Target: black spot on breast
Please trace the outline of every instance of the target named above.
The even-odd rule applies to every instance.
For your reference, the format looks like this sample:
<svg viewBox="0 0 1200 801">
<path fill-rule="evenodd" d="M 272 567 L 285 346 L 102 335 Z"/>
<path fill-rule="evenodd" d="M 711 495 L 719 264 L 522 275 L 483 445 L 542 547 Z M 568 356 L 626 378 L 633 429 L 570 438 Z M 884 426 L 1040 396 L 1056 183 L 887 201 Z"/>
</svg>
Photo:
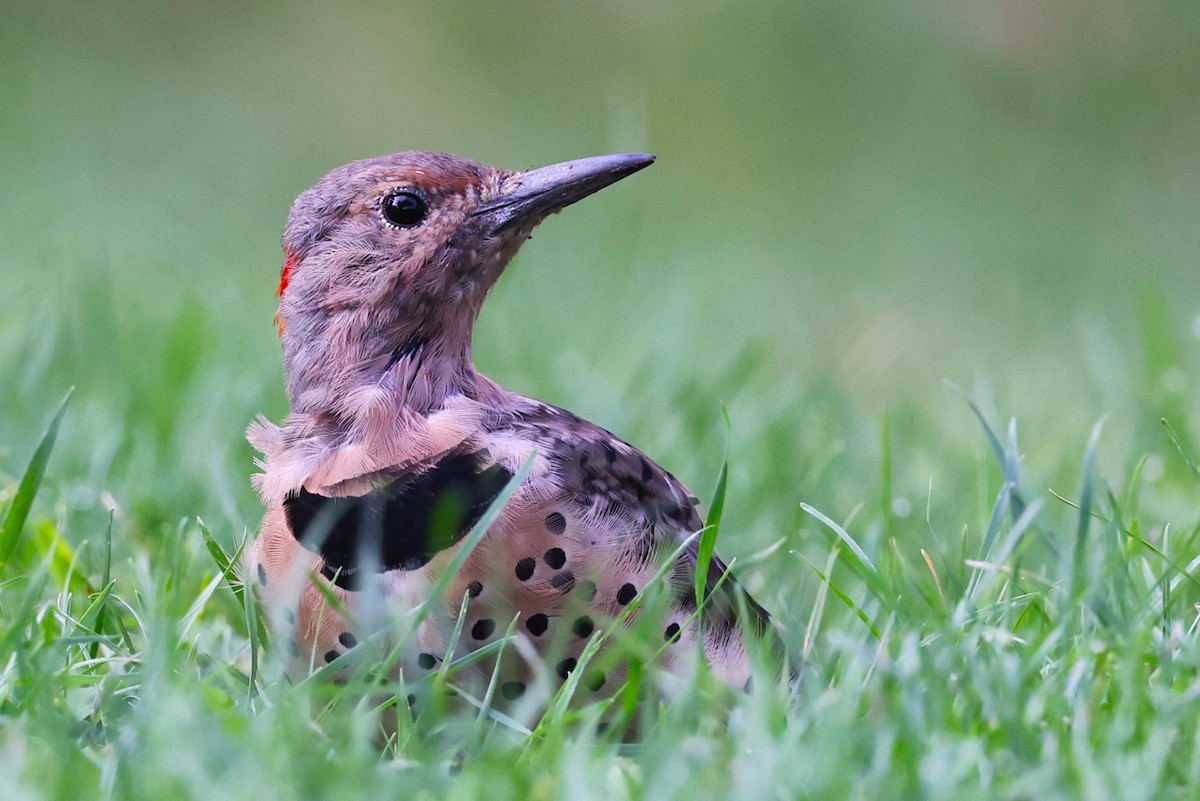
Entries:
<svg viewBox="0 0 1200 801">
<path fill-rule="evenodd" d="M 282 615 L 284 622 L 290 625 L 294 625 L 296 622 L 296 616 L 292 609 L 288 608 L 284 608 L 282 611 Z"/>
<path fill-rule="evenodd" d="M 506 682 L 501 685 L 501 694 L 508 700 L 515 700 L 523 695 L 526 690 L 526 685 L 521 682 L 514 682 Z"/>
<path fill-rule="evenodd" d="M 631 583 L 625 583 L 619 590 L 617 594 L 617 602 L 623 606 L 627 605 L 633 600 L 637 593 L 636 587 Z"/>
<path fill-rule="evenodd" d="M 350 631 L 343 631 L 339 636 L 339 643 L 344 647 L 348 649 L 355 647 L 357 643 L 356 637 Z"/>
<path fill-rule="evenodd" d="M 436 658 L 433 654 L 427 653 L 420 653 L 417 659 L 417 663 L 420 668 L 426 670 L 432 669 L 436 663 Z"/>
<path fill-rule="evenodd" d="M 303 490 L 284 500 L 284 509 L 291 532 L 306 549 L 319 553 L 325 562 L 321 573 L 342 587 L 354 588 L 364 567 L 381 571 L 417 569 L 427 563 L 433 556 L 458 542 L 479 519 L 513 475 L 498 463 L 482 468 L 478 453 L 457 452 L 443 457 L 431 465 L 391 477 L 388 483 L 365 495 L 354 497 L 328 497 Z"/>
<path fill-rule="evenodd" d="M 602 688 L 606 681 L 606 676 L 601 670 L 594 670 L 588 672 L 584 677 L 582 682 L 586 688 L 592 691 L 597 691 Z"/>
<path fill-rule="evenodd" d="M 264 566 L 261 562 L 257 564 L 257 573 L 258 579 L 261 585 L 266 586 L 268 581 L 266 571 Z"/>
<path fill-rule="evenodd" d="M 593 600 L 597 593 L 597 586 L 593 581 L 584 579 L 577 583 L 577 595 L 581 597 L 584 602 L 589 602 Z"/>
<path fill-rule="evenodd" d="M 514 571 L 517 578 L 523 582 L 532 577 L 536 566 L 536 560 L 532 557 L 524 557 L 516 563 Z"/>
<path fill-rule="evenodd" d="M 680 626 L 676 623 L 671 623 L 666 628 L 664 634 L 664 640 L 671 642 L 677 639 L 680 631 Z"/>
<path fill-rule="evenodd" d="M 546 551 L 543 558 L 547 565 L 553 569 L 558 569 L 564 566 L 566 562 L 566 555 L 563 549 L 555 547 Z"/>
<path fill-rule="evenodd" d="M 328 650 L 324 655 L 324 660 L 327 664 L 331 663 L 337 659 L 339 655 L 336 650 Z"/>
<path fill-rule="evenodd" d="M 468 595 L 472 598 L 478 597 L 481 593 L 483 589 L 483 585 L 478 581 L 471 581 L 467 586 Z"/>
<path fill-rule="evenodd" d="M 494 632 L 495 624 L 492 619 L 485 618 L 477 621 L 471 628 L 471 634 L 474 639 L 479 640 L 487 639 Z"/>
<path fill-rule="evenodd" d="M 554 512 L 545 517 L 544 524 L 548 531 L 555 534 L 561 534 L 565 532 L 566 528 L 566 519 L 560 512 Z"/>
<path fill-rule="evenodd" d="M 539 636 L 547 631 L 548 625 L 548 616 L 542 613 L 535 613 L 526 620 L 526 627 L 530 634 L 535 636 Z"/>
<path fill-rule="evenodd" d="M 559 662 L 556 668 L 556 672 L 559 677 L 565 680 L 568 676 L 575 668 L 577 664 L 577 659 L 570 657 L 568 657 Z"/>
</svg>

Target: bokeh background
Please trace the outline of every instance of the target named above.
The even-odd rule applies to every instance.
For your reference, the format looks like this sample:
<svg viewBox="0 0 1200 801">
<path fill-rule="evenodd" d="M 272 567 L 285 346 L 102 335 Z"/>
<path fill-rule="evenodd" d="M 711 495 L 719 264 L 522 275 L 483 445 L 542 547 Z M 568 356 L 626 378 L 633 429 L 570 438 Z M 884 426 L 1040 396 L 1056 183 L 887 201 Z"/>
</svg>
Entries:
<svg viewBox="0 0 1200 801">
<path fill-rule="evenodd" d="M 278 238 L 290 201 L 328 169 L 353 159 L 410 148 L 442 149 L 516 169 L 610 151 L 653 151 L 655 167 L 548 222 L 519 257 L 487 306 L 476 333 L 477 363 L 500 382 L 590 416 L 641 446 L 706 495 L 721 461 L 724 406 L 731 416 L 731 519 L 752 533 L 730 546 L 743 552 L 796 529 L 802 499 L 842 516 L 876 493 L 885 420 L 896 468 L 897 514 L 923 505 L 929 482 L 955 482 L 939 464 L 939 448 L 986 448 L 956 383 L 999 425 L 1015 415 L 1030 446 L 1027 469 L 1049 481 L 1065 463 L 1075 468 L 1092 423 L 1108 415 L 1101 464 L 1118 473 L 1145 451 L 1165 452 L 1159 417 L 1173 418 L 1190 444 L 1200 306 L 1200 3 L 1080 0 L 858 4 L 829 0 L 658 2 L 261 3 L 103 2 L 15 3 L 0 4 L 0 454 L 10 473 L 19 472 L 58 396 L 77 385 L 55 463 L 73 478 L 58 507 L 101 525 L 111 507 L 147 531 L 201 514 L 227 539 L 256 526 L 259 508 L 248 485 L 252 454 L 240 435 L 256 411 L 278 419 L 286 409 L 272 317 L 280 257 Z"/>
</svg>

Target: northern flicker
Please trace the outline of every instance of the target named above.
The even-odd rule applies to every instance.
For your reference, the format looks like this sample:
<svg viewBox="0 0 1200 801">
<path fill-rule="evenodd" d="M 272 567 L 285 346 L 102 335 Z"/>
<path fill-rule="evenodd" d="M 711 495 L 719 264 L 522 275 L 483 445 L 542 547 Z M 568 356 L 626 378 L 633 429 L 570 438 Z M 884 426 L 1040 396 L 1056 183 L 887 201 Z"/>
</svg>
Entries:
<svg viewBox="0 0 1200 801">
<path fill-rule="evenodd" d="M 739 591 L 715 556 L 703 584 L 712 595 L 701 616 L 696 615 L 697 498 L 674 476 L 615 435 L 560 408 L 509 391 L 475 371 L 471 354 L 472 328 L 485 298 L 519 248 L 543 218 L 652 164 L 654 156 L 629 153 L 583 159 L 515 173 L 438 152 L 406 152 L 347 164 L 329 173 L 295 200 L 284 232 L 279 317 L 290 411 L 282 426 L 258 418 L 247 438 L 263 455 L 254 484 L 268 509 L 249 564 L 272 606 L 287 624 L 296 674 L 333 661 L 370 634 L 355 617 L 368 594 L 407 608 L 426 600 L 467 533 L 528 459 L 528 474 L 401 652 L 393 672 L 411 682 L 505 635 L 514 620 L 517 645 L 497 670 L 498 700 L 516 701 L 535 680 L 549 687 L 571 675 L 586 645 L 641 595 L 669 557 L 656 626 L 659 666 L 669 671 L 701 652 L 718 676 L 738 688 L 749 680 L 745 632 L 766 626 L 767 612 Z M 620 687 L 625 668 L 618 664 L 581 675 L 580 693 L 600 693 Z"/>
</svg>

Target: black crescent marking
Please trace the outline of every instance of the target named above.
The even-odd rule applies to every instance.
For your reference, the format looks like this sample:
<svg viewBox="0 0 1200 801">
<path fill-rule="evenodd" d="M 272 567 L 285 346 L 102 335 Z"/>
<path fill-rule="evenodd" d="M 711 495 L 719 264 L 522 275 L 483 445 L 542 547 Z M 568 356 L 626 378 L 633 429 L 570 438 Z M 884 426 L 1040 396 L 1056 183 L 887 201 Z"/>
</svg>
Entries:
<svg viewBox="0 0 1200 801">
<path fill-rule="evenodd" d="M 453 452 L 417 472 L 403 473 L 366 495 L 354 497 L 328 497 L 303 490 L 284 500 L 284 509 L 291 532 L 304 548 L 320 554 L 325 561 L 321 573 L 338 585 L 352 590 L 361 570 L 411 570 L 423 566 L 439 552 L 454 545 L 466 535 L 514 474 L 498 464 L 482 467 L 479 453 Z"/>
</svg>

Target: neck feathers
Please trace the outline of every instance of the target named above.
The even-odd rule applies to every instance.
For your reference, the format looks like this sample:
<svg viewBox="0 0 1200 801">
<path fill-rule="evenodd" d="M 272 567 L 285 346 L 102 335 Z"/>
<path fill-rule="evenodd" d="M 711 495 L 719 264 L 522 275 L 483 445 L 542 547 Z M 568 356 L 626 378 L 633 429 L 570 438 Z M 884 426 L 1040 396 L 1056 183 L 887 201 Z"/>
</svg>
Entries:
<svg viewBox="0 0 1200 801">
<path fill-rule="evenodd" d="M 510 394 L 475 371 L 470 359 L 469 339 L 362 337 L 349 342 L 332 335 L 296 342 L 301 326 L 288 326 L 284 343 L 290 413 L 281 427 L 260 417 L 247 432 L 252 445 L 262 452 L 263 473 L 254 482 L 266 502 L 275 503 L 299 487 L 341 494 L 328 488 L 389 466 L 413 463 L 458 446 L 476 432 L 483 421 L 511 402 Z"/>
<path fill-rule="evenodd" d="M 424 413 L 437 408 L 451 395 L 469 393 L 476 377 L 470 354 L 469 335 L 454 337 L 415 330 L 386 332 L 358 329 L 362 334 L 342 330 L 334 322 L 318 336 L 302 338 L 306 332 L 299 326 L 289 327 L 284 336 L 284 354 L 287 388 L 292 414 L 328 415 L 349 422 L 362 418 L 382 406 Z"/>
</svg>

